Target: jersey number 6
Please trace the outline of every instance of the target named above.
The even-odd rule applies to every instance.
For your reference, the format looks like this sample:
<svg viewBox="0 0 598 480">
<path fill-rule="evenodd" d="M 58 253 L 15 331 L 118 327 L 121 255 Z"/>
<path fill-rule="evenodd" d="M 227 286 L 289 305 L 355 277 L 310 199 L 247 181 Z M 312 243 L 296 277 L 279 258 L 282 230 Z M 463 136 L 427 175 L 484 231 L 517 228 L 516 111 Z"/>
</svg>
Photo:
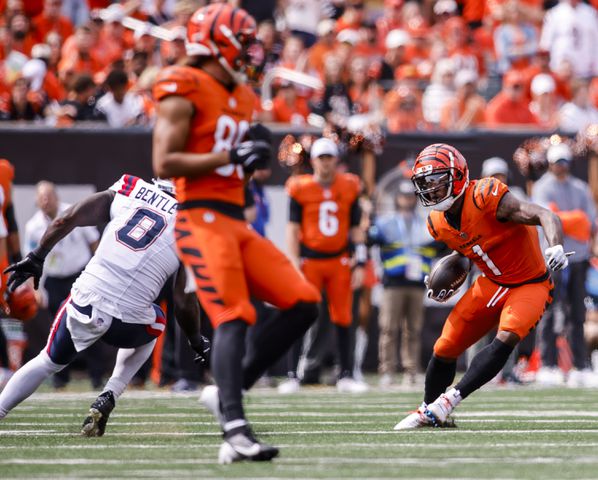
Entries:
<svg viewBox="0 0 598 480">
<path fill-rule="evenodd" d="M 333 201 L 323 201 L 319 207 L 319 217 L 318 219 L 319 229 L 322 234 L 327 237 L 331 237 L 337 234 L 339 227 L 339 221 L 336 215 L 335 215 L 338 210 L 338 204 Z"/>
<path fill-rule="evenodd" d="M 144 208 L 138 208 L 123 227 L 116 232 L 117 241 L 125 245 L 135 251 L 146 250 L 164 230 L 166 226 L 166 220 L 162 215 L 154 211 Z"/>
</svg>

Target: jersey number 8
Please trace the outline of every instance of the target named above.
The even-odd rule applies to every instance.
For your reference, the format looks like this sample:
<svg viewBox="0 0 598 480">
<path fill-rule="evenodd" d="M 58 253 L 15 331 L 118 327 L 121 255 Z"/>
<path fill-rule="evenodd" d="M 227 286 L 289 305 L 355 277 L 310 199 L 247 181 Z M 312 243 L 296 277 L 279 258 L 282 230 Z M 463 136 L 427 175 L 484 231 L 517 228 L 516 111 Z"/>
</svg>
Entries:
<svg viewBox="0 0 598 480">
<path fill-rule="evenodd" d="M 162 215 L 154 211 L 144 208 L 138 208 L 123 227 L 116 232 L 117 241 L 125 245 L 135 251 L 146 250 L 164 230 L 166 226 L 166 220 Z"/>
</svg>

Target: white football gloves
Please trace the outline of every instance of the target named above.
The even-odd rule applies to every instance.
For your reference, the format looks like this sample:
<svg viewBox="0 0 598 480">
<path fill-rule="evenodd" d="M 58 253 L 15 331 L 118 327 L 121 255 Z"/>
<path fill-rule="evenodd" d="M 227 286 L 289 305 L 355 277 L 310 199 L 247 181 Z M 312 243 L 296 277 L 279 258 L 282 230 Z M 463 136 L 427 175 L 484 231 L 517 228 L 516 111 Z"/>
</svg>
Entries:
<svg viewBox="0 0 598 480">
<path fill-rule="evenodd" d="M 427 297 L 438 302 L 443 303 L 450 299 L 454 295 L 455 291 L 454 289 L 447 290 L 443 289 L 441 290 L 435 295 L 433 290 L 429 286 L 429 277 L 427 274 L 424 278 L 424 283 L 427 290 L 426 295 Z"/>
<path fill-rule="evenodd" d="M 564 251 L 563 247 L 561 244 L 546 248 L 544 252 L 548 268 L 553 271 L 558 271 L 563 269 L 568 266 L 568 255 Z"/>
</svg>

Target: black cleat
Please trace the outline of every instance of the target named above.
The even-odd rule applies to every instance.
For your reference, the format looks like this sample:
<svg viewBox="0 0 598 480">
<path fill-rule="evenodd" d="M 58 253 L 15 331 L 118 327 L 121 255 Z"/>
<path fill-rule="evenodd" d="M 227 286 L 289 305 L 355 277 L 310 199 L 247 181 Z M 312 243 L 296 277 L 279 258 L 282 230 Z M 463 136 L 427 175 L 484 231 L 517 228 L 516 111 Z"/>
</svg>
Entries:
<svg viewBox="0 0 598 480">
<path fill-rule="evenodd" d="M 103 436 L 109 416 L 115 406 L 114 396 L 112 391 L 107 391 L 98 396 L 96 400 L 91 405 L 88 416 L 85 419 L 82 426 L 81 433 L 83 436 L 92 437 L 99 437 Z"/>
<path fill-rule="evenodd" d="M 231 464 L 231 463 L 245 460 L 252 461 L 268 461 L 277 456 L 279 452 L 278 448 L 272 446 L 258 441 L 254 436 L 250 429 L 247 428 L 242 431 L 226 437 L 220 448 L 219 453 L 218 460 L 220 464 Z"/>
</svg>

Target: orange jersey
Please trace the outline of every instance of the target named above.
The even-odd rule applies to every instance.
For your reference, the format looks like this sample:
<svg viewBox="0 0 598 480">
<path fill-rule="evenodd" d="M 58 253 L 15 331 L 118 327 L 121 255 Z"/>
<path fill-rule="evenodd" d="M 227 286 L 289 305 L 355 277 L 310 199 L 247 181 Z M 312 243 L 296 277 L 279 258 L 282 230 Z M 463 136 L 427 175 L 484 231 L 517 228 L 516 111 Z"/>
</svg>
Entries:
<svg viewBox="0 0 598 480">
<path fill-rule="evenodd" d="M 195 110 L 185 148 L 185 152 L 200 153 L 218 152 L 230 150 L 242 141 L 252 120 L 257 98 L 249 86 L 239 84 L 230 92 L 222 84 L 200 69 L 186 66 L 172 66 L 162 70 L 158 76 L 153 88 L 154 98 L 158 101 L 173 95 L 180 96 L 192 102 Z M 190 200 L 214 200 L 244 207 L 244 173 L 241 166 L 229 164 L 216 169 L 212 172 L 192 178 L 181 177 L 176 179 L 177 198 L 181 203 Z"/>
<path fill-rule="evenodd" d="M 432 236 L 472 260 L 488 278 L 499 285 L 512 286 L 526 283 L 541 278 L 547 274 L 545 263 L 539 244 L 538 235 L 536 227 L 508 222 L 501 222 L 496 217 L 497 208 L 502 197 L 508 191 L 508 187 L 493 177 L 471 181 L 464 194 L 464 201 L 461 214 L 461 223 L 459 231 L 452 227 L 446 219 L 444 212 L 434 211 L 428 216 L 428 227 Z"/>
<path fill-rule="evenodd" d="M 360 182 L 358 177 L 349 173 L 337 173 L 330 187 L 324 187 L 314 179 L 314 175 L 304 175 L 292 177 L 287 181 L 286 188 L 291 200 L 291 211 L 290 220 L 301 225 L 301 240 L 302 247 L 314 252 L 327 255 L 334 254 L 341 254 L 347 249 L 349 237 L 349 229 L 359 223 L 359 216 L 358 197 L 360 189 Z"/>
<path fill-rule="evenodd" d="M 14 167 L 8 160 L 4 159 L 0 159 L 0 187 L 2 187 L 4 194 L 4 203 L 2 206 L 2 213 L 4 216 L 7 206 L 11 203 L 12 187 L 12 183 L 14 179 Z"/>
</svg>

